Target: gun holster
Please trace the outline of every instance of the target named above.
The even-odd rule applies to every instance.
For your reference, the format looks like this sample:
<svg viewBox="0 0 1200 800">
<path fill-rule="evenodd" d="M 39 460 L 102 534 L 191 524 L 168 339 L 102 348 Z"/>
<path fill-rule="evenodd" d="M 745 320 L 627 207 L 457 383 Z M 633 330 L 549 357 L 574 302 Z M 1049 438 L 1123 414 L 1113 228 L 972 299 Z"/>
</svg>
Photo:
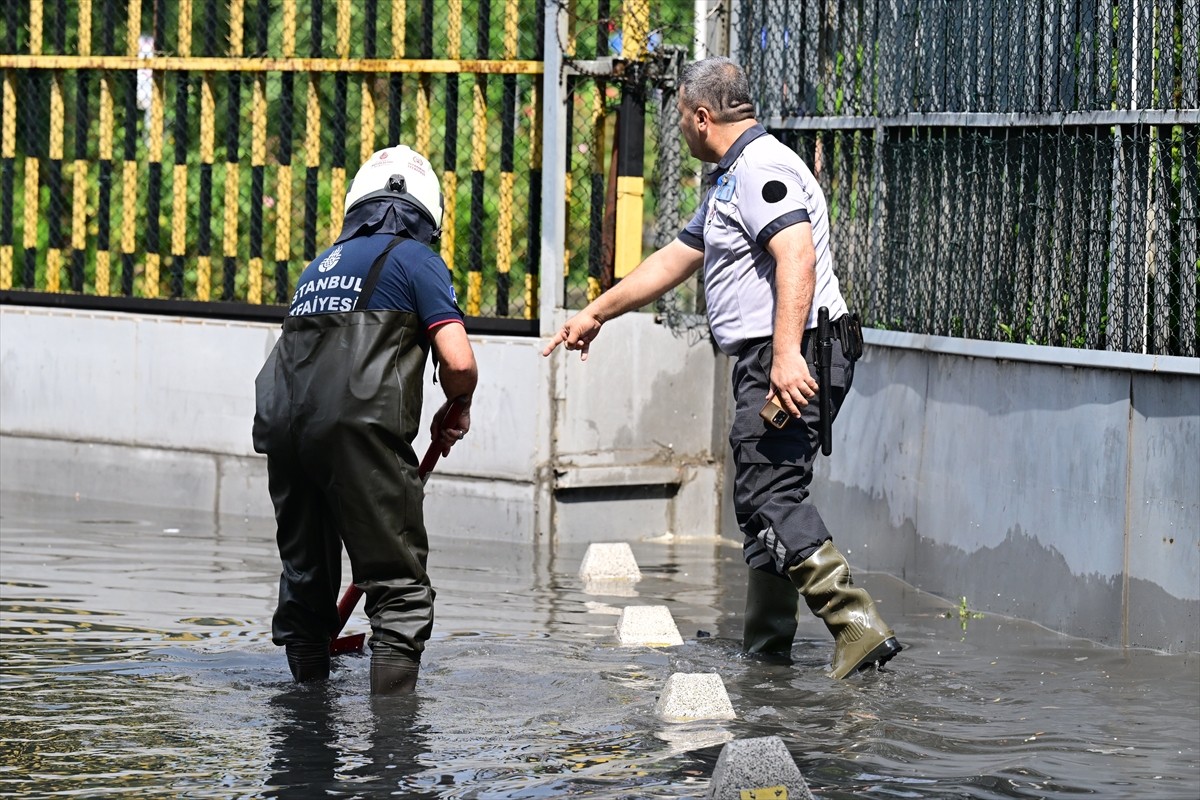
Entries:
<svg viewBox="0 0 1200 800">
<path fill-rule="evenodd" d="M 852 362 L 858 360 L 863 354 L 863 337 L 860 319 L 857 313 L 849 313 L 844 315 L 837 320 L 838 336 L 844 356 Z"/>
</svg>

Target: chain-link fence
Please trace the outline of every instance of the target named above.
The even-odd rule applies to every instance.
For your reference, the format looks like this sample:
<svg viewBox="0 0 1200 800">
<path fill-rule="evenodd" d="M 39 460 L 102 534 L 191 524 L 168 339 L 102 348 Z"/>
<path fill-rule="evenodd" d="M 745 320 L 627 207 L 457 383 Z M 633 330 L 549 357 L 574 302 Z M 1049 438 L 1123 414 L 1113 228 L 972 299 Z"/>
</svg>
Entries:
<svg viewBox="0 0 1200 800">
<path fill-rule="evenodd" d="M 1182 0 L 733 0 L 734 57 L 748 68 L 762 120 L 808 159 L 828 195 L 837 267 L 849 300 L 872 325 L 922 333 L 1195 357 L 1197 350 L 1198 222 L 1200 155 L 1200 3 Z"/>
<path fill-rule="evenodd" d="M 1196 109 L 1200 48 L 1197 3 L 1192 0 L 733 0 L 731 32 L 737 37 L 734 55 L 750 72 L 764 119 L 814 115 L 873 115 L 885 117 L 916 112 L 972 112 L 1017 113 L 1165 109 Z"/>
<path fill-rule="evenodd" d="M 653 101 L 648 118 L 652 123 L 647 145 L 654 158 L 651 180 L 653 203 L 653 219 L 647 230 L 648 242 L 653 249 L 661 248 L 673 240 L 696 212 L 704 186 L 704 166 L 690 155 L 680 133 L 680 116 L 677 103 L 678 78 L 683 64 L 687 59 L 683 51 L 676 51 L 671 59 L 664 59 L 654 77 Z M 662 322 L 679 336 L 683 336 L 693 343 L 711 337 L 705 313 L 702 276 L 698 275 L 669 292 L 655 303 L 655 310 Z"/>
<path fill-rule="evenodd" d="M 286 304 L 299 272 L 340 230 L 346 184 L 373 150 L 401 142 L 410 143 L 440 169 L 447 205 L 441 249 L 469 315 L 528 318 L 535 317 L 540 235 L 540 102 L 544 13 L 543 0 L 373 0 L 35 0 L 7 3 L 0 19 L 0 65 L 3 75 L 0 181 L 0 289 Z"/>
<path fill-rule="evenodd" d="M 819 170 L 837 226 L 835 248 L 847 293 L 875 326 L 943 335 L 1136 352 L 1195 354 L 1195 239 L 1179 240 L 1189 215 L 1195 220 L 1195 172 L 1177 177 L 1173 154 L 1196 149 L 1195 131 L 1154 127 L 1124 135 L 1101 127 L 977 129 L 927 127 L 892 130 L 881 142 L 869 131 L 791 132 L 785 136 Z"/>
<path fill-rule="evenodd" d="M 567 15 L 567 32 L 563 47 L 570 72 L 567 135 L 567 226 L 564 307 L 579 308 L 613 284 L 618 190 L 617 156 L 620 101 L 626 92 L 635 92 L 645 108 L 644 140 L 646 185 L 643 201 L 644 220 L 641 250 L 646 254 L 674 238 L 698 205 L 700 164 L 689 157 L 679 133 L 675 94 L 678 71 L 690 52 L 694 34 L 694 3 L 646 0 L 579 0 L 561 5 Z M 657 308 L 673 319 L 673 330 L 685 319 L 678 315 L 694 313 L 697 293 L 694 280 L 675 291 Z M 643 56 L 635 61 L 626 57 L 625 36 L 631 29 L 645 45 Z"/>
<path fill-rule="evenodd" d="M 0 289 L 267 303 L 286 303 L 299 270 L 337 234 L 347 182 L 372 149 L 401 141 L 412 143 L 442 171 L 447 213 L 442 249 L 469 315 L 536 317 L 541 226 L 540 79 L 545 8 L 539 0 L 33 0 L 6 4 L 0 19 Z M 851 300 L 873 324 L 931 333 L 1196 355 L 1199 4 L 1184 0 L 730 0 L 732 52 L 749 70 L 764 122 L 808 157 L 829 195 L 839 270 Z M 562 0 L 569 77 L 565 306 L 579 307 L 613 280 L 616 112 L 624 92 L 642 91 L 647 109 L 643 249 L 667 242 L 696 208 L 700 166 L 682 150 L 673 101 L 673 77 L 693 38 L 696 3 L 647 0 Z M 673 328 L 702 330 L 695 285 L 686 285 L 658 307 Z M 629 31 L 648 51 L 637 63 L 620 60 Z"/>
</svg>

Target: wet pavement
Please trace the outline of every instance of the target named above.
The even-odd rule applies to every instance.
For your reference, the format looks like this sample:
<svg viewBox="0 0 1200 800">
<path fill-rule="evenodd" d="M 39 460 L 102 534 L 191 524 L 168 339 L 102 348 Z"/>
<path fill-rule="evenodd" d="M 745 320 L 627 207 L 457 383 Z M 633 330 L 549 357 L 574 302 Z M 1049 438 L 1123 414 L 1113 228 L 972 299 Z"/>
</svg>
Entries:
<svg viewBox="0 0 1200 800">
<path fill-rule="evenodd" d="M 587 545 L 543 547 L 446 539 L 432 531 L 431 573 L 437 592 L 437 619 L 415 696 L 371 700 L 366 656 L 339 657 L 329 684 L 295 686 L 268 634 L 279 570 L 270 521 L 5 493 L 0 501 L 0 797 L 192 797 L 703 798 L 722 743 L 734 738 L 780 736 L 819 798 L 1063 798 L 1067 797 L 1194 798 L 1200 795 L 1200 657 L 1117 650 L 1065 637 L 1025 622 L 971 613 L 968 586 L 966 610 L 883 575 L 856 573 L 908 649 L 885 670 L 836 683 L 823 675 L 832 647 L 819 622 L 804 617 L 791 666 L 744 658 L 739 647 L 744 569 L 736 542 L 655 538 L 631 543 L 645 577 L 628 594 L 599 594 L 576 576 Z M 654 704 L 668 676 L 678 672 L 719 672 L 738 717 L 732 721 L 668 724 L 654 717 Z M 619 609 L 627 604 L 668 605 L 686 643 L 669 650 L 619 646 L 613 633 Z M 360 610 L 349 630 L 366 630 Z"/>
</svg>

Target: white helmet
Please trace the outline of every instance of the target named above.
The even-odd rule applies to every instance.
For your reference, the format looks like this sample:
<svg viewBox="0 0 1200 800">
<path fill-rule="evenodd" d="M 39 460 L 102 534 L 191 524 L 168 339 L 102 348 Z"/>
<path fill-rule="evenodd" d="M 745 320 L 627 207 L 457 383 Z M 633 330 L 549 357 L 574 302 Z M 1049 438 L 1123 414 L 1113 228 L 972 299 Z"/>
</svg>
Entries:
<svg viewBox="0 0 1200 800">
<path fill-rule="evenodd" d="M 411 202 L 428 216 L 436 230 L 441 228 L 444 203 L 439 181 L 429 161 L 423 156 L 405 145 L 397 145 L 374 153 L 359 169 L 350 186 L 345 199 L 345 211 L 349 212 L 354 206 L 368 199 L 379 197 L 401 197 Z"/>
</svg>

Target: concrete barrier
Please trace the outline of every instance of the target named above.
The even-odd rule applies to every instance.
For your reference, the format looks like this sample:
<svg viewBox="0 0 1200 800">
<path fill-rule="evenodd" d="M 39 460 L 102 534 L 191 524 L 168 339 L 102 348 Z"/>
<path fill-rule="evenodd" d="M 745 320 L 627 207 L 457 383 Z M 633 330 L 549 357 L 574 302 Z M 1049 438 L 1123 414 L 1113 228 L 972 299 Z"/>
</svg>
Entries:
<svg viewBox="0 0 1200 800">
<path fill-rule="evenodd" d="M 471 334 L 483 381 L 473 404 L 471 434 L 439 463 L 425 502 L 427 528 L 443 537 L 517 542 L 637 540 L 649 534 L 713 535 L 719 514 L 724 429 L 723 402 L 713 403 L 713 392 L 726 390 L 726 364 L 706 343 L 687 343 L 647 314 L 629 314 L 606 325 L 604 343 L 584 365 L 573 352 L 542 358 L 543 341 L 533 337 Z M 264 458 L 253 452 L 254 379 L 281 332 L 278 324 L 77 309 L 0 305 L 0 484 L 6 490 L 272 517 Z M 417 450 L 422 453 L 440 393 L 429 368 Z M 32 453 L 39 474 L 27 469 Z"/>
<path fill-rule="evenodd" d="M 623 609 L 616 626 L 617 637 L 622 645 L 642 645 L 654 647 L 665 647 L 682 645 L 683 641 L 668 608 L 664 606 L 628 606 Z"/>
<path fill-rule="evenodd" d="M 813 800 L 813 796 L 783 741 L 777 736 L 731 741 L 724 746 L 717 760 L 706 797 L 717 800 Z"/>
<path fill-rule="evenodd" d="M 635 582 L 641 579 L 641 573 L 629 543 L 619 542 L 617 543 L 592 543 L 588 547 L 580 567 L 580 577 L 587 581 L 620 581 Z"/>
<path fill-rule="evenodd" d="M 669 676 L 656 704 L 655 715 L 664 721 L 673 722 L 686 722 L 700 720 L 716 720 L 735 719 L 736 715 L 720 675 L 715 673 L 676 673 Z"/>
</svg>

